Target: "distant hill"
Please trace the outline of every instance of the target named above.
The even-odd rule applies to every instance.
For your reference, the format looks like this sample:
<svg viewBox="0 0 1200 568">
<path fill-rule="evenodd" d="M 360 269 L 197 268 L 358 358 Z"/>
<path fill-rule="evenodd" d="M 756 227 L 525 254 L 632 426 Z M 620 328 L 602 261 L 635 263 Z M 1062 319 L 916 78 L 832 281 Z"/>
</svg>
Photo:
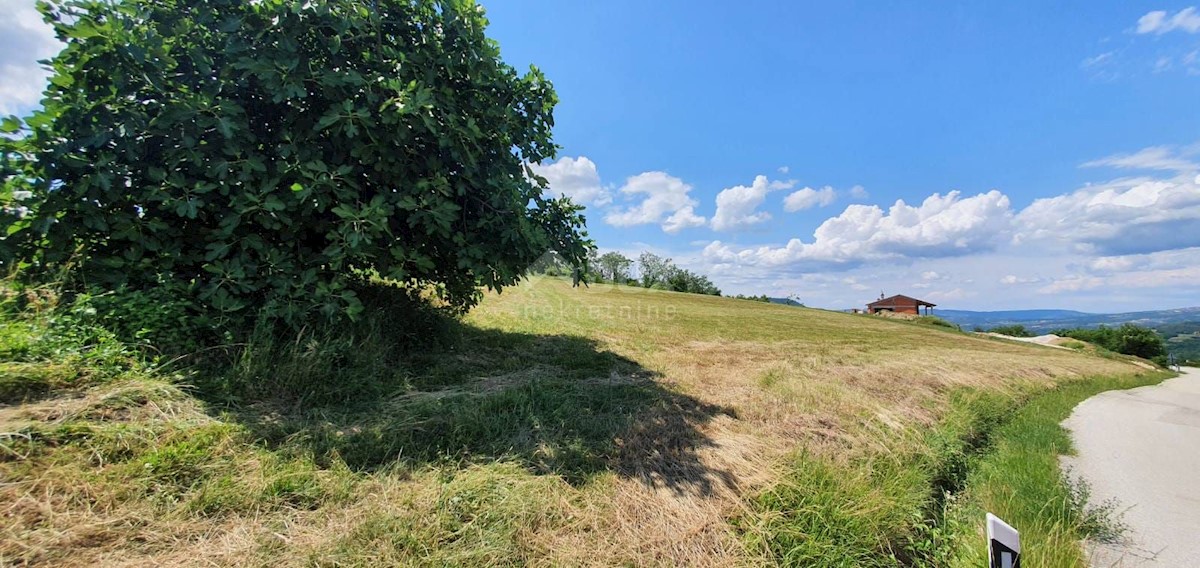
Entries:
<svg viewBox="0 0 1200 568">
<path fill-rule="evenodd" d="M 985 329 L 1006 325 L 1022 325 L 1031 332 L 1041 334 L 1064 328 L 1090 328 L 1102 325 L 1116 326 L 1125 323 L 1133 323 L 1154 329 L 1167 341 L 1168 352 L 1183 361 L 1200 361 L 1200 306 L 1168 310 L 1120 313 L 1114 314 L 1098 314 L 1066 310 L 1043 309 L 1039 310 L 987 311 L 937 310 L 935 314 L 968 330 L 978 327 Z"/>
<path fill-rule="evenodd" d="M 1066 327 L 1095 327 L 1101 325 L 1119 325 L 1123 323 L 1133 323 L 1154 328 L 1168 324 L 1174 324 L 1200 320 L 1200 307 L 1179 308 L 1179 309 L 1109 314 L 1100 314 L 1066 310 L 1043 309 L 1029 310 L 989 311 L 937 310 L 933 312 L 940 317 L 969 329 L 976 326 L 986 328 L 1004 325 L 1019 324 L 1034 332 L 1045 332 Z"/>
<path fill-rule="evenodd" d="M 769 299 L 770 303 L 801 307 L 804 305 L 790 298 L 781 298 L 771 297 L 767 299 Z"/>
</svg>

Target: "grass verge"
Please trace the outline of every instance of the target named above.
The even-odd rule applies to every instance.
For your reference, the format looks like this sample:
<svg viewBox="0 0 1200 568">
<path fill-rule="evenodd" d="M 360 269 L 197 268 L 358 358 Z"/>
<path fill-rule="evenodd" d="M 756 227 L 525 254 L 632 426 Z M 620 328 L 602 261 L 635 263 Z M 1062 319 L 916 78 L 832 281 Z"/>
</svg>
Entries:
<svg viewBox="0 0 1200 568">
<path fill-rule="evenodd" d="M 1076 567 L 1082 564 L 1080 541 L 1085 538 L 1113 538 L 1119 531 L 1109 507 L 1088 508 L 1086 486 L 1070 482 L 1059 472 L 1058 457 L 1072 450 L 1068 433 L 1059 425 L 1078 403 L 1100 392 L 1156 384 L 1171 374 L 1149 373 L 1135 376 L 1105 376 L 1067 383 L 1048 390 L 1034 386 L 1003 393 L 963 389 L 951 396 L 948 410 L 936 428 L 896 438 L 888 451 L 855 457 L 821 456 L 803 452 L 794 456 L 784 480 L 752 499 L 749 512 L 736 521 L 746 546 L 775 564 L 789 566 L 986 566 L 984 512 L 994 513 L 1020 529 L 1027 566 Z"/>
<path fill-rule="evenodd" d="M 1085 538 L 1107 538 L 1115 536 L 1116 525 L 1109 508 L 1088 508 L 1087 487 L 1069 481 L 1060 473 L 1059 456 L 1073 452 L 1069 433 L 1060 425 L 1080 402 L 1101 392 L 1156 384 L 1173 375 L 1163 372 L 1129 376 L 1113 376 L 1069 383 L 1033 397 L 992 434 L 991 450 L 979 457 L 966 478 L 965 491 L 953 498 L 945 524 L 949 532 L 951 566 L 986 566 L 986 547 L 982 522 L 985 512 L 992 512 L 1020 530 L 1024 565 L 1052 568 L 1081 566 L 1084 562 L 1080 543 Z"/>
</svg>

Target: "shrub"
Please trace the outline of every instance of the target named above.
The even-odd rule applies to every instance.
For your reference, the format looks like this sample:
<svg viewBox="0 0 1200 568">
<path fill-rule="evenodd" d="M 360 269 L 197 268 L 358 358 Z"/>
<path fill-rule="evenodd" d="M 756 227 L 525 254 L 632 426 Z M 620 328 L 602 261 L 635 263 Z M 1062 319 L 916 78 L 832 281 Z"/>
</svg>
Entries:
<svg viewBox="0 0 1200 568">
<path fill-rule="evenodd" d="M 962 330 L 959 326 L 941 318 L 936 316 L 919 316 L 913 320 L 917 323 L 960 331 Z"/>
<path fill-rule="evenodd" d="M 1023 325 L 1017 324 L 1012 325 L 997 326 L 990 329 L 989 332 L 1014 337 L 1032 337 L 1035 335 L 1026 329 Z"/>
<path fill-rule="evenodd" d="M 1092 343 L 1110 351 L 1151 360 L 1164 359 L 1167 353 L 1166 343 L 1154 330 L 1130 323 L 1126 323 L 1116 328 L 1107 327 L 1102 325 L 1094 329 L 1086 329 L 1082 328 L 1059 330 L 1055 334 Z"/>
<path fill-rule="evenodd" d="M 220 331 L 214 321 L 205 315 L 186 293 L 180 293 L 175 287 L 164 285 L 157 288 L 142 290 L 122 286 L 112 291 L 81 294 L 75 298 L 73 313 L 83 322 L 99 326 L 112 332 L 118 340 L 130 345 L 152 350 L 154 354 L 180 355 L 193 353 L 223 340 L 227 343 L 232 340 L 228 333 Z"/>
</svg>

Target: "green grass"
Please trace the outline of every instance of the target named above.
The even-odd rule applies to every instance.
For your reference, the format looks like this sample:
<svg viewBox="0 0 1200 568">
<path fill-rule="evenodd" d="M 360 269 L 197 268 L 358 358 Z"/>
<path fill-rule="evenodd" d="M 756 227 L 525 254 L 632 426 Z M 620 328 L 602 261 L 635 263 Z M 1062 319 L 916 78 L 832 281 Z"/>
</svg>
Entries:
<svg viewBox="0 0 1200 568">
<path fill-rule="evenodd" d="M 560 280 L 546 279 L 494 295 L 461 321 L 419 311 L 383 290 L 375 291 L 365 320 L 354 326 L 316 327 L 288 336 L 260 328 L 247 342 L 165 362 L 124 344 L 81 304 L 58 306 L 52 293 L 35 293 L 38 309 L 0 308 L 0 479 L 0 505 L 12 513 L 0 535 L 0 562 L 87 566 L 123 561 L 168 565 L 427 566 L 772 564 L 844 566 L 940 565 L 971 552 L 955 543 L 978 524 L 956 524 L 979 457 L 987 452 L 1007 410 L 1087 376 L 1140 372 L 1122 361 L 978 338 L 940 326 L 628 287 L 573 289 Z"/>
<path fill-rule="evenodd" d="M 1103 509 L 1089 509 L 1086 505 L 1086 489 L 1065 479 L 1059 467 L 1059 456 L 1073 452 L 1069 435 L 1060 425 L 1080 402 L 1101 392 L 1155 384 L 1170 376 L 1167 372 L 1135 376 L 1105 377 L 1065 384 L 1053 390 L 1032 397 L 992 434 L 992 448 L 976 460 L 965 479 L 965 490 L 956 496 L 946 521 L 953 529 L 951 552 L 954 566 L 978 566 L 986 564 L 986 546 L 980 531 L 980 521 L 986 511 L 995 514 L 1020 530 L 1025 566 L 1064 567 L 1082 566 L 1084 561 L 1079 543 L 1085 537 L 1112 537 L 1115 520 Z"/>
</svg>

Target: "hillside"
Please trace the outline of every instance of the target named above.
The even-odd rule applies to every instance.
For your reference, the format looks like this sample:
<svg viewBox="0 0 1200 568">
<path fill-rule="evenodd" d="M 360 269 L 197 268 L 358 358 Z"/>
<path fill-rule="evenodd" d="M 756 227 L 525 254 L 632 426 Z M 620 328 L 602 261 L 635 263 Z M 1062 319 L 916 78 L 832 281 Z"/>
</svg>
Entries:
<svg viewBox="0 0 1200 568">
<path fill-rule="evenodd" d="M 11 404 L 0 408 L 4 455 L 0 460 L 0 507 L 7 511 L 0 539 L 0 564 L 324 566 L 415 565 L 733 565 L 825 561 L 872 565 L 913 564 L 931 554 L 922 518 L 940 518 L 942 491 L 960 487 L 965 453 L 983 446 L 987 428 L 1023 398 L 1064 382 L 1101 375 L 1131 378 L 1141 370 L 1123 361 L 979 337 L 920 324 L 756 302 L 602 285 L 573 290 L 565 281 L 544 277 L 485 299 L 442 345 L 404 359 L 388 360 L 367 351 L 328 363 L 347 374 L 371 367 L 382 395 L 334 403 L 217 400 L 187 387 L 189 374 L 145 367 L 114 346 L 64 356 L 67 343 L 35 316 L 10 316 L 0 335 L 0 385 Z M 294 359 L 274 358 L 258 376 L 281 382 L 325 362 L 304 358 L 316 348 L 297 341 Z"/>
<path fill-rule="evenodd" d="M 1165 310 L 1104 314 L 1090 313 L 1067 310 L 1020 310 L 996 311 L 936 310 L 937 315 L 966 328 L 977 326 L 987 328 L 1005 325 L 1021 324 L 1032 331 L 1041 333 L 1063 328 L 1081 327 L 1112 326 L 1124 323 L 1133 323 L 1153 328 L 1192 321 L 1200 319 L 1200 307 Z"/>
</svg>

